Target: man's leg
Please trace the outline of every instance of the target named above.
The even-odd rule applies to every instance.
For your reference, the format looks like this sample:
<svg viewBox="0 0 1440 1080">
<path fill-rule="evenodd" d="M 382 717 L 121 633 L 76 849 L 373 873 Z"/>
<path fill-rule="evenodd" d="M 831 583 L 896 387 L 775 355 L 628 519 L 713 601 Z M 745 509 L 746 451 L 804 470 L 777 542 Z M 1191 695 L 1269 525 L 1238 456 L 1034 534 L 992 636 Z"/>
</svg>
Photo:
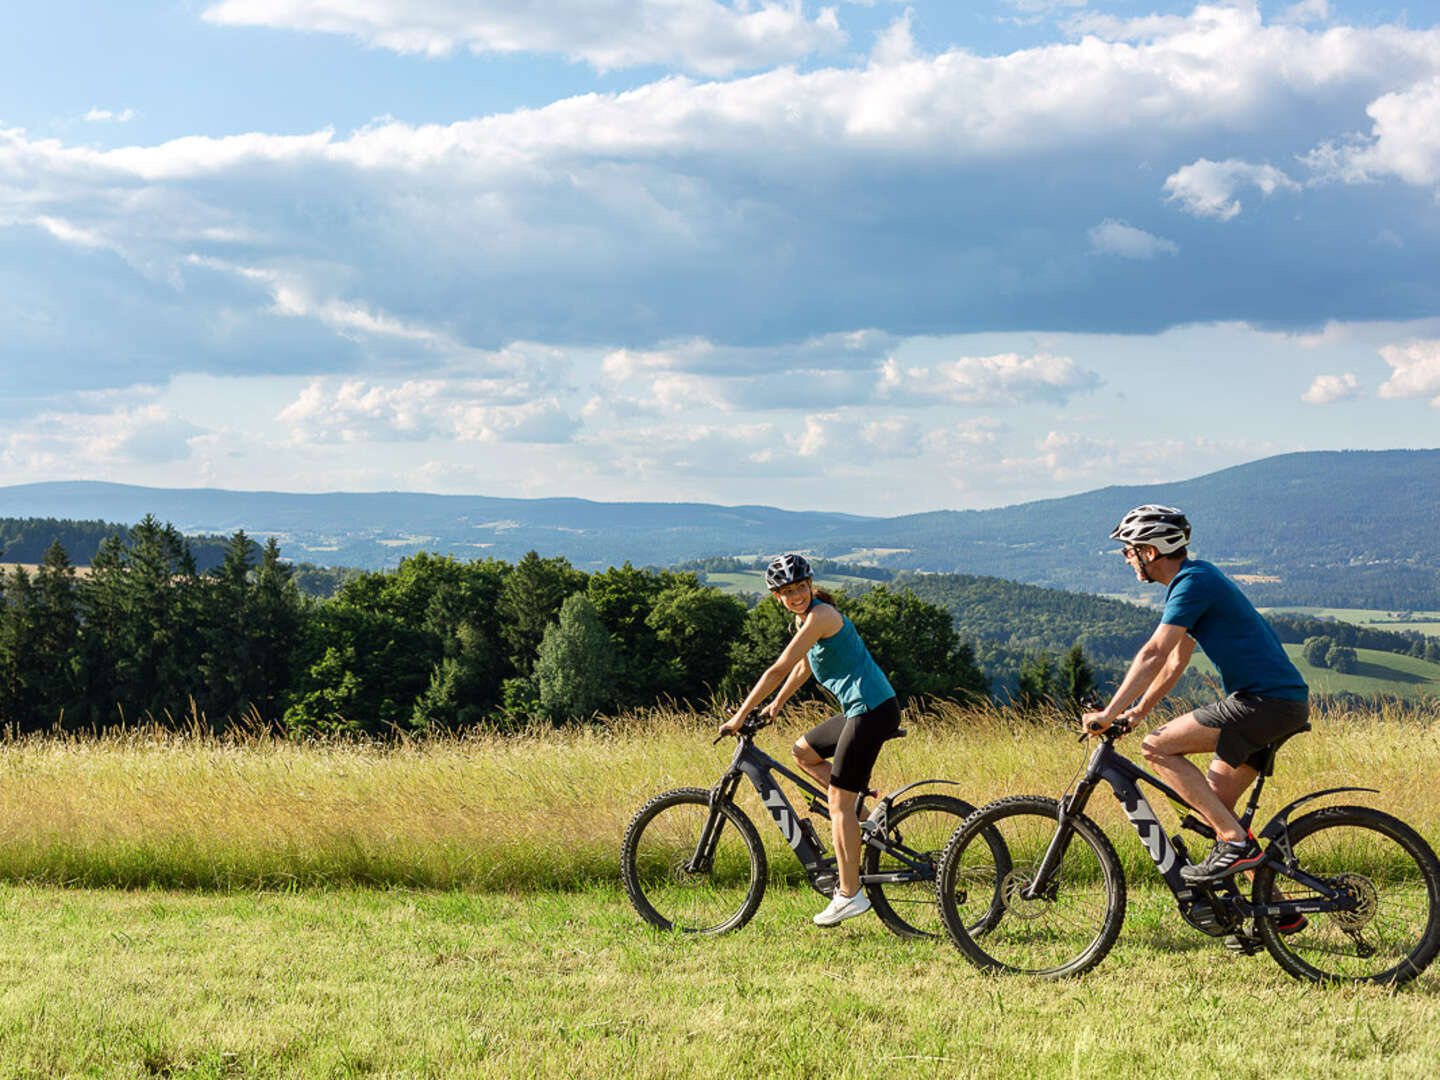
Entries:
<svg viewBox="0 0 1440 1080">
<path fill-rule="evenodd" d="M 1250 786 L 1258 775 L 1258 771 L 1249 765 L 1232 766 L 1216 757 L 1210 764 L 1206 777 L 1208 784 L 1232 815 L 1239 799 Z"/>
<path fill-rule="evenodd" d="M 1245 840 L 1246 833 L 1230 809 L 1249 781 L 1237 788 L 1241 771 L 1248 771 L 1252 780 L 1255 771 L 1245 766 L 1233 768 L 1216 761 L 1211 765 L 1211 774 L 1221 781 L 1225 795 L 1217 793 L 1197 767 L 1186 759 L 1185 755 L 1214 751 L 1219 738 L 1220 730 L 1200 724 L 1191 713 L 1186 713 L 1149 733 L 1142 742 L 1142 751 L 1147 762 L 1156 773 L 1179 793 L 1212 827 L 1219 838 L 1239 843 Z M 1217 776 L 1216 765 L 1227 771 Z"/>
</svg>

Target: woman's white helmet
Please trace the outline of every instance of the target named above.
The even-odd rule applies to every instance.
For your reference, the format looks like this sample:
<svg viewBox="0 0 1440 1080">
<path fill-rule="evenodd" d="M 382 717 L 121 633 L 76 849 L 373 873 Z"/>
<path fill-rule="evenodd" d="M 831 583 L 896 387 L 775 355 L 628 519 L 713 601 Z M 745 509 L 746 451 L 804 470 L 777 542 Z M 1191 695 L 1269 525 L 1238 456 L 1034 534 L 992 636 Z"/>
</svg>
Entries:
<svg viewBox="0 0 1440 1080">
<path fill-rule="evenodd" d="M 767 587 L 772 590 L 813 577 L 812 569 L 808 561 L 801 555 L 792 553 L 777 557 L 767 567 L 765 578 Z"/>
<path fill-rule="evenodd" d="M 1162 557 L 1189 545 L 1192 528 L 1184 513 L 1179 508 L 1155 504 L 1147 504 L 1131 509 L 1109 535 L 1127 546 L 1142 544 L 1152 545 Z"/>
</svg>

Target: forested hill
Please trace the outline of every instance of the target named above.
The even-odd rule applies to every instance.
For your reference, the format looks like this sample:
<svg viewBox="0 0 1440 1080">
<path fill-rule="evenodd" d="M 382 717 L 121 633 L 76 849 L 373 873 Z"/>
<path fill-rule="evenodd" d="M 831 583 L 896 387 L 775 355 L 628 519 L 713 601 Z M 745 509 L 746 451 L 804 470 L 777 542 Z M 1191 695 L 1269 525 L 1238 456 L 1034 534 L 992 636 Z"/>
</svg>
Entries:
<svg viewBox="0 0 1440 1080">
<path fill-rule="evenodd" d="M 371 568 L 396 565 L 404 555 L 425 551 L 514 560 L 532 549 L 592 570 L 620 564 L 667 566 L 702 557 L 796 550 L 875 563 L 891 569 L 984 575 L 1090 593 L 1143 595 L 1107 540 L 1108 529 L 1129 507 L 1154 500 L 1182 506 L 1195 524 L 1194 552 L 1239 575 L 1256 603 L 1408 609 L 1440 609 L 1440 449 L 1289 453 L 1176 483 L 1106 488 L 1083 494 L 989 510 L 935 512 L 884 519 L 760 507 L 649 503 L 599 503 L 581 499 L 526 500 L 396 493 L 306 495 L 208 490 L 166 490 L 97 483 L 37 484 L 0 488 L 0 515 L 139 521 L 148 512 L 188 532 L 228 533 L 240 527 L 255 536 L 277 538 L 288 560 Z"/>
<path fill-rule="evenodd" d="M 1440 527 L 1440 450 L 1300 452 L 1268 458 L 1185 481 L 1156 485 L 1111 487 L 1075 496 L 986 511 L 938 512 L 869 523 L 852 538 L 858 547 L 907 549 L 904 555 L 888 555 L 882 561 L 898 568 L 983 574 L 1089 592 L 1141 594 L 1105 535 L 1128 508 L 1150 501 L 1182 506 L 1194 524 L 1194 554 L 1225 564 L 1228 571 L 1249 576 L 1247 591 L 1257 602 L 1405 608 L 1440 606 L 1440 546 L 1433 541 Z"/>
<path fill-rule="evenodd" d="M 96 520 L 74 520 L 50 518 L 0 518 L 0 559 L 6 563 L 39 564 L 50 545 L 58 541 L 65 550 L 70 561 L 78 565 L 88 565 L 106 539 L 115 535 L 127 543 L 131 538 L 131 526 Z M 186 537 L 198 571 L 204 572 L 220 565 L 224 557 L 226 537 L 202 536 Z"/>
</svg>

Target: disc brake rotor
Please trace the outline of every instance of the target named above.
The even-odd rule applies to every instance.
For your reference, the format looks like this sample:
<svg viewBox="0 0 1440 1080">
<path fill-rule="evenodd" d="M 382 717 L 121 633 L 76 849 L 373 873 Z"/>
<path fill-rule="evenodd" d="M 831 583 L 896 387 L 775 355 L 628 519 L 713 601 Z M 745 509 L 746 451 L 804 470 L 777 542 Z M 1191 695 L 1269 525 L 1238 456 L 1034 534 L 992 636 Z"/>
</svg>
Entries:
<svg viewBox="0 0 1440 1080">
<path fill-rule="evenodd" d="M 1378 912 L 1379 904 L 1378 891 L 1372 881 L 1363 875 L 1355 873 L 1344 873 L 1330 880 L 1333 884 L 1354 896 L 1356 901 L 1355 907 L 1349 910 L 1335 912 L 1333 916 L 1339 926 L 1348 931 L 1358 930 L 1371 922 Z"/>
<path fill-rule="evenodd" d="M 1005 875 L 1001 882 L 1000 893 L 1006 909 L 1010 914 L 1019 919 L 1030 919 L 1037 918 L 1045 914 L 1049 907 L 1049 900 L 1043 896 L 1031 899 L 1024 896 L 1024 890 L 1029 887 L 1032 881 L 1032 875 L 1026 870 L 1016 869 Z"/>
</svg>

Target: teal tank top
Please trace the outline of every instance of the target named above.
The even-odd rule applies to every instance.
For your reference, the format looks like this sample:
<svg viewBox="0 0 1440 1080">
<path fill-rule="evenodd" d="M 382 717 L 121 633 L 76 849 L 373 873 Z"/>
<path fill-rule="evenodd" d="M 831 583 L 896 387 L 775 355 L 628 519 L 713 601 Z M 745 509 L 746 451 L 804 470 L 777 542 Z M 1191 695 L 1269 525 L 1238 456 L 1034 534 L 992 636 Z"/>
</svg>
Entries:
<svg viewBox="0 0 1440 1080">
<path fill-rule="evenodd" d="M 869 711 L 896 696 L 892 686 L 869 652 L 849 618 L 842 615 L 842 629 L 830 637 L 819 639 L 807 652 L 806 657 L 813 675 L 822 686 L 837 698 L 845 715 L 852 716 Z"/>
</svg>

